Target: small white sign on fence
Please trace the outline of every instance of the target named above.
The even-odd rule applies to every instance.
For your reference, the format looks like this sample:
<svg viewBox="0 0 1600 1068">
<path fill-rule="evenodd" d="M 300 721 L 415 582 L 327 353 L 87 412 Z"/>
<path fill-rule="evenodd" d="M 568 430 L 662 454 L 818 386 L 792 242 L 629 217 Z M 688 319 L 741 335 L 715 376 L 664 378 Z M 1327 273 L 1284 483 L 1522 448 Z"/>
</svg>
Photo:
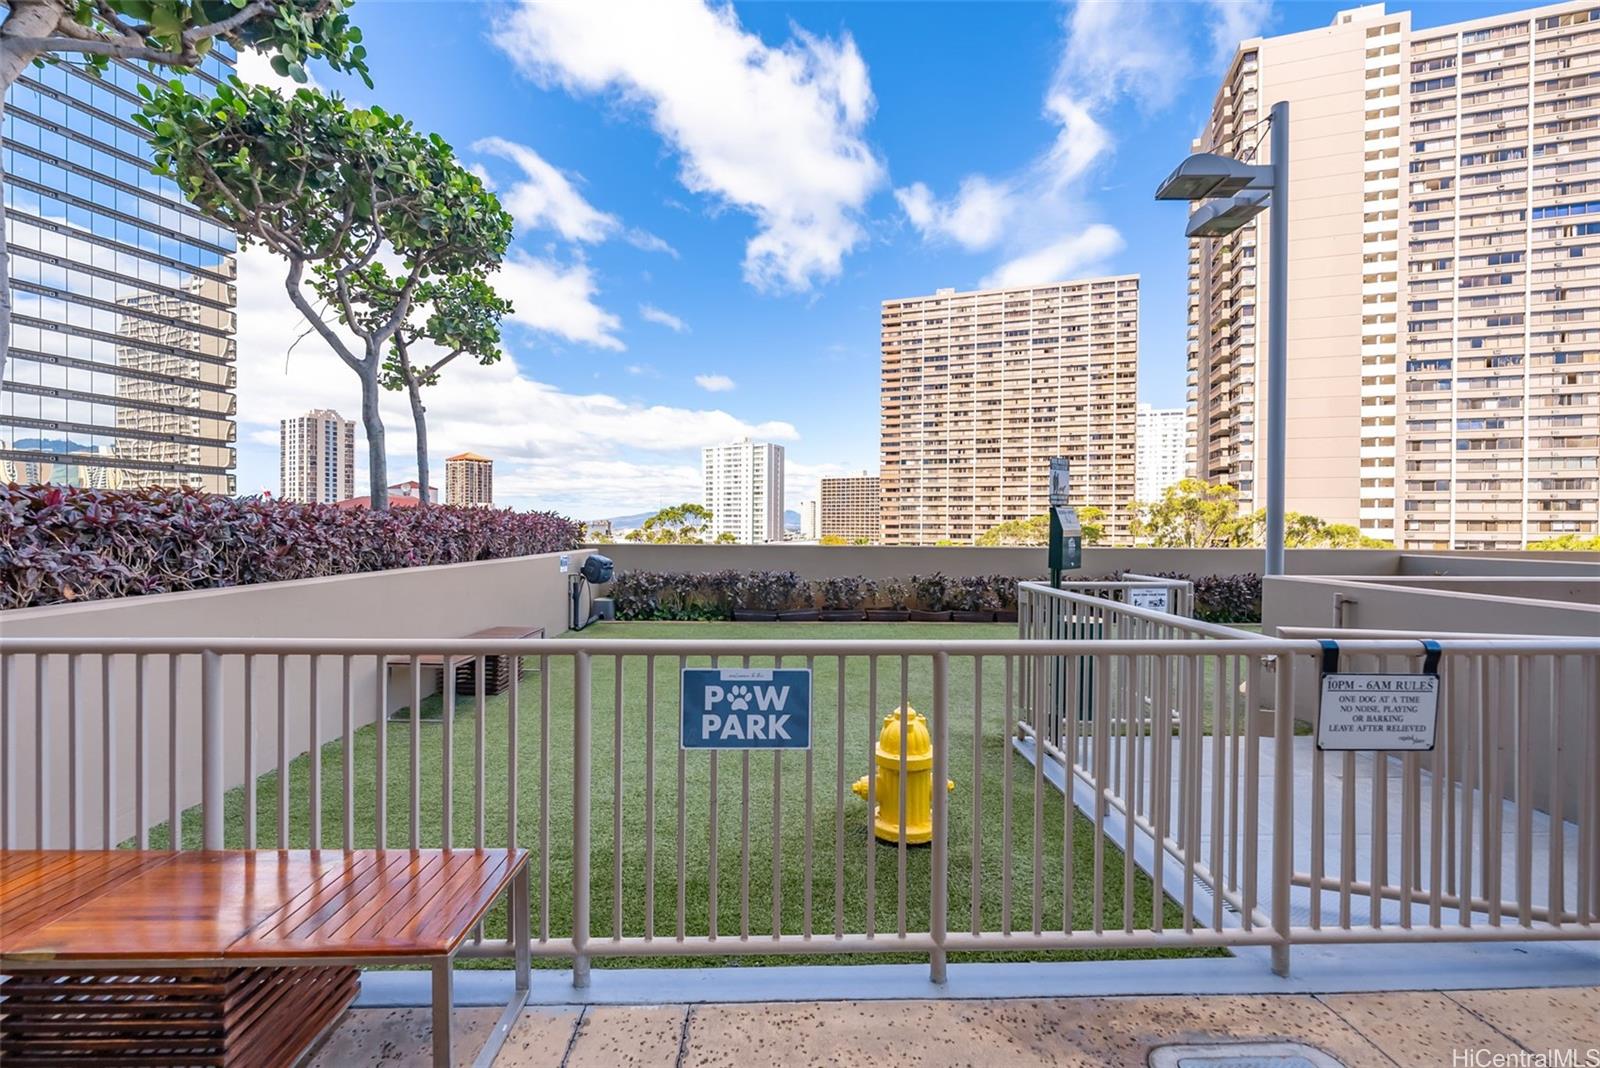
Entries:
<svg viewBox="0 0 1600 1068">
<path fill-rule="evenodd" d="M 1318 749 L 1344 751 L 1428 751 L 1434 749 L 1439 680 L 1438 674 L 1398 674 L 1330 673 L 1322 675 L 1317 727 Z"/>
<path fill-rule="evenodd" d="M 1131 587 L 1127 589 L 1128 604 L 1132 607 L 1166 613 L 1170 613 L 1170 590 L 1166 587 Z"/>
</svg>

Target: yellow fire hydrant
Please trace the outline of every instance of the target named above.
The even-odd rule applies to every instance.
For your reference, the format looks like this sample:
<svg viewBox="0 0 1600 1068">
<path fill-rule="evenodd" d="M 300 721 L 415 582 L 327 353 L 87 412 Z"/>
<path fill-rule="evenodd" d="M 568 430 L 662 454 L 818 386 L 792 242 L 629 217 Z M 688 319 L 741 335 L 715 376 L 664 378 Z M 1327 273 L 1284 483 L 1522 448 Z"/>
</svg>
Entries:
<svg viewBox="0 0 1600 1068">
<path fill-rule="evenodd" d="M 908 706 L 904 711 L 898 707 L 886 717 L 876 748 L 875 760 L 877 769 L 875 793 L 874 832 L 879 841 L 897 844 L 899 840 L 899 787 L 901 763 L 902 714 L 906 717 L 905 729 L 906 815 L 905 841 L 909 844 L 926 844 L 932 840 L 932 742 L 925 717 Z M 853 786 L 853 791 L 864 800 L 869 796 L 868 777 L 862 777 Z M 947 790 L 954 791 L 954 780 L 947 782 Z"/>
</svg>

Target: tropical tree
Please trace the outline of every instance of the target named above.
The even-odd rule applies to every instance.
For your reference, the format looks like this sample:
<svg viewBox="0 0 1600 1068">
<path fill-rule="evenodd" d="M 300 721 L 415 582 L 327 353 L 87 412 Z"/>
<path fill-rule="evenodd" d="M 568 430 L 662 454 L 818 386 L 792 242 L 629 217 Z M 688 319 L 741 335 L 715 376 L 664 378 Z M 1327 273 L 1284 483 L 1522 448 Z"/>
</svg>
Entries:
<svg viewBox="0 0 1600 1068">
<path fill-rule="evenodd" d="M 712 521 L 711 511 L 698 503 L 686 502 L 681 504 L 663 508 L 645 520 L 641 526 L 624 534 L 625 541 L 661 544 L 702 544 Z M 734 538 L 730 533 L 718 537 L 718 541 L 732 542 Z"/>
<path fill-rule="evenodd" d="M 1600 536 L 1592 536 L 1574 533 L 1569 533 L 1530 543 L 1527 549 L 1542 551 L 1600 551 Z"/>
<path fill-rule="evenodd" d="M 304 83 L 306 62 L 319 59 L 335 69 L 358 74 L 370 86 L 360 31 L 348 20 L 348 0 L 9 0 L 0 21 L 0 116 L 8 90 L 30 64 L 58 61 L 63 56 L 77 56 L 85 72 L 98 78 L 113 58 L 144 63 L 158 68 L 193 69 L 207 56 L 218 38 L 239 49 L 252 49 L 268 55 L 277 73 Z M 8 354 L 12 307 L 4 203 L 0 201 L 0 377 Z"/>
<path fill-rule="evenodd" d="M 1013 546 L 1046 546 L 1049 540 L 1050 518 L 1048 513 L 1021 519 L 1004 521 L 990 528 L 975 539 L 975 545 L 982 547 Z M 1084 545 L 1099 545 L 1104 535 L 1104 509 L 1094 506 L 1085 506 L 1077 509 Z"/>
<path fill-rule="evenodd" d="M 362 394 L 362 420 L 369 447 L 369 478 L 374 509 L 387 508 L 387 463 L 379 400 L 393 341 L 414 311 L 421 287 L 457 276 L 485 277 L 502 259 L 512 234 L 512 220 L 480 179 L 460 164 L 443 138 L 421 133 L 406 119 L 378 108 L 358 108 L 303 88 L 290 96 L 233 80 L 209 99 L 198 98 L 176 82 L 147 97 L 141 121 L 150 132 L 156 172 L 170 176 L 197 206 L 237 232 L 245 245 L 259 242 L 286 260 L 285 292 L 315 333 L 359 376 Z M 392 263 L 386 302 L 371 301 L 371 266 Z M 319 293 L 333 306 L 332 322 L 312 302 Z M 310 270 L 316 289 L 306 289 Z"/>
<path fill-rule="evenodd" d="M 1290 512 L 1285 515 L 1285 547 L 1294 548 L 1392 548 L 1392 543 L 1379 540 L 1363 534 L 1353 524 L 1329 523 L 1319 518 L 1301 513 Z M 1265 511 L 1258 513 L 1261 529 L 1265 529 Z"/>
<path fill-rule="evenodd" d="M 427 281 L 417 286 L 411 314 L 395 332 L 379 378 L 383 389 L 406 392 L 413 418 L 420 505 L 430 504 L 426 409 L 422 399 L 422 388 L 436 384 L 443 369 L 463 353 L 485 367 L 500 360 L 500 319 L 512 311 L 511 303 L 499 297 L 480 270 Z M 404 288 L 404 280 L 379 262 L 351 275 L 346 284 L 353 306 L 365 321 L 375 324 L 393 314 Z M 337 273 L 322 268 L 313 281 L 313 287 L 329 306 L 340 307 Z"/>
<path fill-rule="evenodd" d="M 1205 548 L 1243 547 L 1258 542 L 1252 535 L 1250 518 L 1240 515 L 1237 489 L 1230 485 L 1186 477 L 1165 490 L 1158 502 L 1136 504 L 1130 531 L 1136 542 L 1144 542 L 1157 547 Z"/>
<path fill-rule="evenodd" d="M 1136 515 L 1130 527 L 1135 539 L 1159 547 L 1198 548 L 1244 548 L 1264 545 L 1266 522 L 1265 510 L 1244 513 L 1239 508 L 1238 491 L 1230 485 L 1187 478 L 1168 488 L 1159 502 L 1135 504 Z M 1285 514 L 1285 546 L 1292 548 L 1384 548 L 1392 544 L 1362 534 L 1358 528 L 1350 524 L 1332 523 L 1307 514 L 1291 512 Z"/>
</svg>

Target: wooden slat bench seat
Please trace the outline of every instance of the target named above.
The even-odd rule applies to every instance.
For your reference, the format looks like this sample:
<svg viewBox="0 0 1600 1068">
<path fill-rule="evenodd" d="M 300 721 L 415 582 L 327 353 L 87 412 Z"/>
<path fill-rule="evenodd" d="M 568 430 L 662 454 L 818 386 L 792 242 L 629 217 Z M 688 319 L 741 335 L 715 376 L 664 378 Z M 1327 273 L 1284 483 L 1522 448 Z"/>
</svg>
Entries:
<svg viewBox="0 0 1600 1068">
<path fill-rule="evenodd" d="M 23 989 L 39 994 L 38 972 L 68 977 L 57 982 L 111 982 L 116 977 L 201 973 L 210 990 L 231 974 L 235 983 L 266 981 L 237 969 L 321 968 L 309 978 L 326 989 L 320 1005 L 342 987 L 337 969 L 365 963 L 420 963 L 433 968 L 434 1063 L 450 1064 L 451 974 L 456 952 L 496 899 L 509 891 L 518 991 L 479 1062 L 491 1061 L 527 995 L 529 974 L 528 875 L 526 850 L 455 850 L 275 851 L 0 851 L 0 972 L 34 984 Z M 8 1001 L 0 1042 L 12 1039 L 9 1057 L 25 1044 Z M 303 993 L 277 991 L 273 998 L 303 998 Z"/>
</svg>

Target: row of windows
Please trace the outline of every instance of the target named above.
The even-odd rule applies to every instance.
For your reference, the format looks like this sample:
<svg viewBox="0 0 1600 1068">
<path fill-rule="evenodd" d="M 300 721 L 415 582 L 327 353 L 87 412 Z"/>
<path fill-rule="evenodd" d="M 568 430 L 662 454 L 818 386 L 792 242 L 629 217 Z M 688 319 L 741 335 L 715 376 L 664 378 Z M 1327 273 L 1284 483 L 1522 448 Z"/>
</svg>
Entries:
<svg viewBox="0 0 1600 1068">
<path fill-rule="evenodd" d="M 173 295 L 202 302 L 211 301 L 230 308 L 234 305 L 233 287 L 209 274 L 177 269 L 167 264 L 89 241 L 69 231 L 47 230 L 18 216 L 8 228 L 9 247 L 15 252 L 23 252 L 69 261 L 168 291 Z"/>
<path fill-rule="evenodd" d="M 86 269 L 40 261 L 32 249 L 17 247 L 11 250 L 11 272 L 13 280 L 50 289 L 64 299 L 80 297 L 127 308 L 131 311 L 121 330 L 135 336 L 148 336 L 151 328 L 136 325 L 138 321 L 153 323 L 157 328 L 182 330 L 196 328 L 230 334 L 234 328 L 234 314 L 226 309 L 232 302 L 223 299 L 228 286 L 203 279 L 196 294 L 177 290 L 170 292 L 92 274 Z M 195 298 L 202 292 L 210 299 L 205 302 Z"/>
<path fill-rule="evenodd" d="M 8 146 L 4 153 L 6 172 L 9 176 L 51 190 L 62 192 L 79 201 L 101 205 L 129 218 L 142 220 L 147 224 L 230 252 L 238 246 L 231 231 L 171 205 L 156 203 L 147 197 L 109 182 L 96 179 L 67 169 Z"/>
<path fill-rule="evenodd" d="M 17 216 L 28 215 L 48 226 L 59 226 L 76 232 L 84 238 L 121 245 L 147 256 L 167 261 L 170 266 L 194 268 L 230 280 L 235 272 L 231 254 L 197 244 L 162 230 L 152 224 L 118 217 L 103 209 L 81 204 L 10 181 L 5 184 L 7 210 Z M 230 251 L 235 243 L 231 231 L 222 231 L 227 234 Z"/>
</svg>

